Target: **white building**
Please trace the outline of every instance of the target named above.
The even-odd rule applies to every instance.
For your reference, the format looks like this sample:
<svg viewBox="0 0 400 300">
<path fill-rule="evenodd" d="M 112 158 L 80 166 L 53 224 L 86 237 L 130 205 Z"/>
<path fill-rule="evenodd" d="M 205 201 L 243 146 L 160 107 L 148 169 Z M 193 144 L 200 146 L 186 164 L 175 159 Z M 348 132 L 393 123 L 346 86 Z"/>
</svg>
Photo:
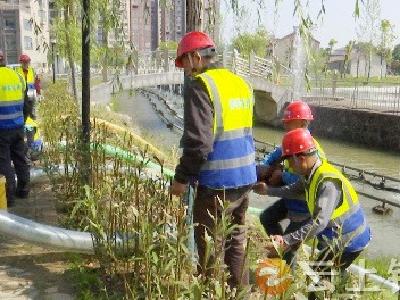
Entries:
<svg viewBox="0 0 400 300">
<path fill-rule="evenodd" d="M 272 38 L 267 47 L 267 56 L 272 56 L 278 60 L 281 64 L 290 68 L 293 63 L 292 61 L 293 57 L 294 45 L 297 29 L 298 31 L 297 27 L 294 27 L 293 32 L 284 36 L 281 38 Z M 311 37 L 309 41 L 309 47 L 310 51 L 314 51 L 319 49 L 320 42 L 312 37 Z"/>
<path fill-rule="evenodd" d="M 382 67 L 382 75 L 386 75 L 386 63 L 384 59 L 381 67 L 381 60 L 379 55 L 374 52 L 372 52 L 370 61 L 368 55 L 368 54 L 361 50 L 354 47 L 351 52 L 350 57 L 346 57 L 347 54 L 345 48 L 342 48 L 333 50 L 328 63 L 328 69 L 332 70 L 336 70 L 340 73 L 348 74 L 354 77 L 358 76 L 363 77 L 368 77 L 368 70 L 370 73 L 370 77 L 376 77 L 381 76 L 381 69 Z"/>
<path fill-rule="evenodd" d="M 49 45 L 48 0 L 2 0 L 0 3 L 0 48 L 5 53 L 6 63 L 11 64 L 18 63 L 18 58 L 21 53 L 25 53 L 31 57 L 31 63 L 38 73 L 48 71 L 48 61 L 47 56 Z"/>
</svg>

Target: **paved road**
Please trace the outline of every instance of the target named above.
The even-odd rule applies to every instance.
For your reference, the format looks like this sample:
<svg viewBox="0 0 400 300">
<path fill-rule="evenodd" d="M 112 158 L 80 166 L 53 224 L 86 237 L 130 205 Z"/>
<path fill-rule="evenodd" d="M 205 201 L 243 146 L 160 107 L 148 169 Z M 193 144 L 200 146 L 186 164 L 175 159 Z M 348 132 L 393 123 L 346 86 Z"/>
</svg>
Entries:
<svg viewBox="0 0 400 300">
<path fill-rule="evenodd" d="M 70 263 L 65 253 L 51 250 L 19 241 L 10 239 L 9 237 L 0 235 L 0 299 L 37 299 L 66 300 L 75 299 L 73 288 L 70 283 L 70 280 L 64 272 L 68 269 Z M 15 207 L 8 210 L 18 215 L 43 223 L 55 225 L 58 217 L 55 210 L 54 201 L 48 182 L 33 180 L 32 192 L 29 199 L 23 200 L 17 199 Z"/>
</svg>

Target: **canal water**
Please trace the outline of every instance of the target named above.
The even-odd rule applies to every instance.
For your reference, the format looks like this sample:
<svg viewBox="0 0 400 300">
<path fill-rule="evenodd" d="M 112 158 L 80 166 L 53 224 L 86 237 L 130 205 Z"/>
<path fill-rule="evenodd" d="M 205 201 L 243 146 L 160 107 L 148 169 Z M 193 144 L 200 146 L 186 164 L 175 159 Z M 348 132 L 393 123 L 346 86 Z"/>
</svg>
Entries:
<svg viewBox="0 0 400 300">
<path fill-rule="evenodd" d="M 327 154 L 328 159 L 338 163 L 393 177 L 400 178 L 400 154 L 388 151 L 374 150 L 357 145 L 324 139 L 318 139 Z M 150 104 L 148 99 L 138 92 L 135 96 L 131 96 L 127 93 L 122 94 L 116 105 L 116 110 L 131 117 L 136 126 L 140 129 L 143 134 L 162 149 L 170 149 L 174 146 L 178 147 L 181 134 L 179 131 L 168 129 Z M 372 212 L 372 208 L 380 203 L 376 201 L 360 195 L 360 200 L 364 208 L 370 225 L 372 229 L 373 239 L 366 252 L 369 257 L 381 256 L 400 257 L 400 208 L 394 207 L 392 215 L 386 216 L 377 215 Z M 271 143 L 280 144 L 283 133 L 281 130 L 263 126 L 255 126 L 254 131 L 254 135 L 257 139 Z M 275 199 L 253 195 L 250 205 L 255 207 L 262 208 L 269 206 Z M 365 191 L 372 193 L 375 191 L 365 184 Z M 400 201 L 400 194 L 393 194 L 393 199 Z M 358 188 L 364 189 L 364 187 L 359 185 Z"/>
</svg>

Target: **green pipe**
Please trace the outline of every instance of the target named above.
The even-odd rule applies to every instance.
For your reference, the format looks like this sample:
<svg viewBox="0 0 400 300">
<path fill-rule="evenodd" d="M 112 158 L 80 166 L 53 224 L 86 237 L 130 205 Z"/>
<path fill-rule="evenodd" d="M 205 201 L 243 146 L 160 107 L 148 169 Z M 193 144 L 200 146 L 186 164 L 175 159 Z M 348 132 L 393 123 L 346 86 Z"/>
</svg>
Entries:
<svg viewBox="0 0 400 300">
<path fill-rule="evenodd" d="M 124 150 L 118 147 L 106 144 L 96 144 L 92 143 L 91 146 L 92 149 L 99 148 L 101 148 L 107 155 L 115 157 L 119 157 L 126 160 L 126 161 L 133 162 L 137 162 L 144 163 L 145 166 L 151 169 L 153 169 L 161 172 L 161 169 L 163 174 L 169 177 L 173 177 L 175 173 L 170 169 L 162 167 L 160 165 L 150 161 L 148 158 L 144 158 L 126 150 Z"/>
<path fill-rule="evenodd" d="M 108 155 L 114 157 L 119 157 L 127 161 L 132 162 L 139 162 L 142 163 L 143 161 L 145 166 L 151 169 L 159 171 L 161 174 L 161 167 L 160 165 L 150 161 L 149 159 L 136 155 L 129 151 L 121 149 L 121 148 L 107 144 L 91 143 L 91 149 L 100 149 L 104 151 Z M 255 215 L 260 215 L 263 210 L 259 208 L 252 207 L 248 207 L 248 213 Z M 174 177 L 175 173 L 173 170 L 166 168 L 162 168 L 163 174 L 169 177 Z M 65 142 L 62 142 L 63 148 L 65 148 Z"/>
<path fill-rule="evenodd" d="M 147 167 L 161 172 L 161 166 L 155 163 L 154 163 L 147 159 L 145 159 L 136 155 L 131 152 L 121 149 L 121 148 L 106 144 L 95 144 L 98 146 L 103 150 L 104 150 L 107 155 L 116 157 L 120 157 L 130 162 L 143 162 L 146 160 L 145 165 Z M 259 208 L 249 207 L 247 213 L 255 215 L 260 215 L 263 210 Z M 167 168 L 163 168 L 162 173 L 169 177 L 174 177 L 175 173 L 173 170 Z M 92 148 L 96 147 L 92 143 Z"/>
<path fill-rule="evenodd" d="M 129 162 L 136 162 L 143 163 L 148 168 L 156 170 L 161 173 L 161 169 L 163 174 L 169 177 L 173 177 L 175 173 L 170 169 L 162 167 L 160 165 L 150 161 L 150 159 L 139 156 L 131 152 L 112 145 L 107 144 L 95 143 L 91 143 L 90 146 L 91 150 L 103 150 L 106 155 L 113 157 L 118 157 L 123 159 Z M 66 141 L 61 141 L 60 144 L 60 148 L 65 151 L 66 148 Z"/>
</svg>

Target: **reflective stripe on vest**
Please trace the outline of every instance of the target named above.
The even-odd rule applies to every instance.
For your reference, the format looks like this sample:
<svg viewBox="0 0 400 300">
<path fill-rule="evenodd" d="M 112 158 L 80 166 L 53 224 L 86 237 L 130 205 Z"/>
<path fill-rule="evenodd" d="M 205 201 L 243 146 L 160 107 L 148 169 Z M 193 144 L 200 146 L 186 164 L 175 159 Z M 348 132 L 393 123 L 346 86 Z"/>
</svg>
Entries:
<svg viewBox="0 0 400 300">
<path fill-rule="evenodd" d="M 22 127 L 24 122 L 23 117 L 23 100 L 24 82 L 20 76 L 13 70 L 5 67 L 0 67 L 0 129 L 12 129 Z"/>
<path fill-rule="evenodd" d="M 255 183 L 256 179 L 254 142 L 252 136 L 252 118 L 253 102 L 252 93 L 248 85 L 239 77 L 224 69 L 211 69 L 195 77 L 202 81 L 206 87 L 214 108 L 214 121 L 213 128 L 214 138 L 213 151 L 208 155 L 207 160 L 203 165 L 199 174 L 199 184 L 215 189 L 234 188 Z"/>
<path fill-rule="evenodd" d="M 18 67 L 16 70 L 22 77 L 23 75 L 24 80 L 26 80 L 26 87 L 27 85 L 28 90 L 34 90 L 35 88 L 34 82 L 35 80 L 35 75 L 34 71 L 32 67 L 28 67 L 28 71 L 26 75 L 26 79 L 25 78 L 25 74 L 22 67 Z"/>
<path fill-rule="evenodd" d="M 363 210 L 359 203 L 358 196 L 348 179 L 344 177 L 340 171 L 325 161 L 316 170 L 309 185 L 306 189 L 306 198 L 308 207 L 311 215 L 313 215 L 319 187 L 325 180 L 333 179 L 341 183 L 342 201 L 338 207 L 336 207 L 332 214 L 331 219 L 325 230 L 319 234 L 319 238 L 323 240 L 325 237 L 331 240 L 336 239 L 340 246 L 350 251 L 357 251 L 366 247 L 370 239 L 369 228 Z"/>
</svg>

